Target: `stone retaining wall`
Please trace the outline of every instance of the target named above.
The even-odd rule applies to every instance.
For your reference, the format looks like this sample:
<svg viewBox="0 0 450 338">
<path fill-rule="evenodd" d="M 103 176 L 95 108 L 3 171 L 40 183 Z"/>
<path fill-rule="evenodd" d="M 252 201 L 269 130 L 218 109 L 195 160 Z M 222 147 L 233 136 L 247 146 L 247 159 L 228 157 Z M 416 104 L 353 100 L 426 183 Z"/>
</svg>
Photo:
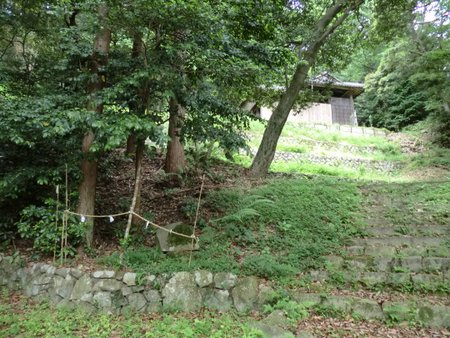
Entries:
<svg viewBox="0 0 450 338">
<path fill-rule="evenodd" d="M 40 301 L 49 301 L 58 307 L 75 308 L 91 313 L 100 311 L 111 314 L 124 314 L 132 312 L 151 313 L 166 310 L 176 310 L 188 312 L 196 311 L 203 307 L 214 310 L 223 311 L 235 310 L 239 312 L 245 312 L 253 310 L 262 310 L 263 305 L 274 301 L 274 290 L 257 277 L 247 277 L 239 278 L 231 273 L 212 273 L 207 271 L 179 272 L 173 274 L 147 275 L 139 277 L 136 273 L 105 270 L 89 272 L 74 268 L 58 268 L 49 264 L 36 263 L 25 266 L 20 257 L 5 257 L 0 254 L 0 286 L 23 292 L 27 296 Z M 415 322 L 427 327 L 450 327 L 450 307 L 442 304 L 432 304 L 423 299 L 419 302 L 406 300 L 384 302 L 352 296 L 341 296 L 306 293 L 300 291 L 290 290 L 292 299 L 309 311 L 319 308 L 355 315 L 362 319 L 385 321 L 394 316 L 401 322 Z M 264 331 L 272 332 L 275 324 L 267 322 L 273 317 L 273 313 L 254 326 Z M 288 320 L 283 317 L 283 324 Z"/>
<path fill-rule="evenodd" d="M 349 153 L 359 153 L 363 152 L 368 154 L 372 154 L 376 152 L 376 151 L 380 151 L 378 147 L 374 145 L 359 146 L 350 144 L 345 142 L 321 141 L 313 139 L 307 138 L 302 138 L 288 137 L 280 136 L 278 144 L 297 146 L 304 146 L 308 148 L 315 149 L 323 150 L 344 152 Z"/>
<path fill-rule="evenodd" d="M 58 268 L 49 264 L 37 263 L 25 266 L 20 257 L 6 257 L 0 255 L 0 286 L 6 286 L 14 290 L 23 292 L 26 296 L 41 300 L 47 300 L 59 307 L 76 307 L 91 312 L 99 310 L 108 313 L 120 314 L 132 311 L 150 313 L 165 310 L 195 311 L 203 307 L 221 311 L 236 310 L 240 312 L 245 312 L 256 309 L 261 309 L 263 304 L 273 296 L 273 290 L 255 277 L 249 277 L 239 278 L 231 273 L 212 273 L 208 271 L 182 272 L 167 274 L 139 276 L 132 272 L 118 272 L 107 270 L 88 272 L 73 268 Z"/>
<path fill-rule="evenodd" d="M 276 151 L 274 158 L 275 161 L 296 162 L 311 162 L 311 163 L 327 165 L 336 167 L 343 166 L 349 167 L 355 169 L 359 169 L 360 167 L 364 167 L 368 169 L 386 172 L 392 172 L 401 168 L 404 164 L 398 162 L 371 160 L 359 158 L 332 157 L 330 156 L 319 156 L 317 155 Z"/>
<path fill-rule="evenodd" d="M 327 130 L 337 132 L 344 134 L 348 134 L 364 136 L 388 136 L 390 132 L 386 130 L 377 128 L 370 127 L 356 126 L 344 125 L 334 124 L 330 125 L 310 123 L 311 124 L 300 124 L 308 128 L 313 128 L 319 130 Z"/>
</svg>

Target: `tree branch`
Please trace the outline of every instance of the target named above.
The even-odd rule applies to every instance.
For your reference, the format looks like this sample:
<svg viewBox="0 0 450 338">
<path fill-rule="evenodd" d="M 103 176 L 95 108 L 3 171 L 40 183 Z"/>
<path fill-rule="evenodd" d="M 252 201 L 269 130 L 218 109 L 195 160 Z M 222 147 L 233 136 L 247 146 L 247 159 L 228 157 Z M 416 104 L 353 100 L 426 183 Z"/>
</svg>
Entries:
<svg viewBox="0 0 450 338">
<path fill-rule="evenodd" d="M 4 39 L 7 43 L 6 47 L 3 50 L 0 55 L 0 60 L 4 57 L 10 47 L 13 46 L 14 42 L 15 39 L 17 35 L 15 33 L 11 39 L 2 38 L 3 41 Z"/>
<path fill-rule="evenodd" d="M 309 42 L 305 42 L 300 49 L 299 56 L 301 56 L 301 53 L 306 49 L 309 53 L 313 53 L 323 44 L 324 40 L 334 32 L 345 20 L 352 12 L 355 9 L 361 5 L 364 0 L 357 0 L 352 4 L 345 8 L 344 5 L 349 1 L 341 0 L 336 2 L 336 4 L 328 9 L 316 25 L 314 30 L 316 33 L 313 39 L 312 38 L 312 44 L 308 46 L 308 44 L 311 40 Z M 337 16 L 345 9 L 344 13 L 336 19 Z M 331 21 L 334 23 L 330 25 Z"/>
</svg>

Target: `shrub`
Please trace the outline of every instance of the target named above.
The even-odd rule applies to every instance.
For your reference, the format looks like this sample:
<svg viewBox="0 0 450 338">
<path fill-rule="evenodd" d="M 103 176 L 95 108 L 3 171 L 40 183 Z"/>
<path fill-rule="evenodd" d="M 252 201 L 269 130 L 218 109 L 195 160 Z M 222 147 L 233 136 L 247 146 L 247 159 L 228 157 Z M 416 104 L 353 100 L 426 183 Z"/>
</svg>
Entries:
<svg viewBox="0 0 450 338">
<path fill-rule="evenodd" d="M 61 239 L 62 223 L 63 212 L 59 212 L 56 216 L 56 206 L 57 202 L 53 199 L 46 199 L 43 206 L 31 205 L 22 210 L 20 214 L 20 221 L 16 223 L 20 237 L 33 240 L 33 248 L 44 253 L 50 253 L 54 251 Z M 71 247 L 69 249 L 69 254 L 74 252 L 73 248 L 80 244 L 84 234 L 84 224 L 74 217 L 69 217 L 67 233 L 68 233 L 68 243 Z"/>
</svg>

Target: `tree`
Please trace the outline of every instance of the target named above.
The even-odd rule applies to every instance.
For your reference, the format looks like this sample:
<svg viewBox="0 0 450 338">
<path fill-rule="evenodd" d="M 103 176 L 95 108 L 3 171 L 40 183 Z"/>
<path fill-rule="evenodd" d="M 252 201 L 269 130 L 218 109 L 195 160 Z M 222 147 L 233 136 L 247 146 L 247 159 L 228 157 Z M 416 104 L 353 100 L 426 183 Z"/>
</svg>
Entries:
<svg viewBox="0 0 450 338">
<path fill-rule="evenodd" d="M 106 77 L 105 68 L 108 61 L 109 47 L 111 39 L 111 31 L 107 25 L 108 7 L 103 3 L 98 6 L 98 22 L 100 27 L 95 37 L 94 42 L 93 52 L 89 67 L 92 75 L 88 85 L 87 91 L 90 97 L 87 107 L 87 111 L 92 111 L 100 115 L 103 110 L 103 104 L 96 95 L 100 91 L 104 88 L 106 81 Z M 95 200 L 97 173 L 97 163 L 95 159 L 91 158 L 90 150 L 96 136 L 92 130 L 88 130 L 82 141 L 82 152 L 84 157 L 81 163 L 81 169 L 83 176 L 79 186 L 79 202 L 77 212 L 83 215 L 95 215 Z M 94 231 L 94 220 L 88 217 L 86 224 L 86 243 L 88 247 L 92 246 Z"/>
<path fill-rule="evenodd" d="M 309 71 L 314 64 L 322 47 L 330 36 L 343 24 L 346 19 L 360 7 L 363 2 L 362 0 L 350 1 L 340 0 L 334 2 L 330 7 L 326 8 L 324 12 L 314 24 L 309 37 L 305 37 L 299 48 L 299 60 L 296 66 L 295 71 L 286 90 L 282 96 L 269 121 L 256 155 L 250 169 L 250 173 L 255 176 L 262 176 L 266 174 L 273 159 L 279 137 L 290 112 L 296 100 L 301 89 L 304 88 L 306 79 Z"/>
<path fill-rule="evenodd" d="M 184 148 L 181 142 L 181 131 L 183 120 L 185 117 L 186 112 L 186 108 L 181 105 L 176 98 L 171 98 L 169 105 L 169 115 L 170 113 L 168 133 L 169 138 L 164 169 L 166 173 L 179 173 L 184 171 L 186 164 L 186 160 L 184 152 Z"/>
<path fill-rule="evenodd" d="M 448 109 L 449 101 L 447 93 L 450 87 L 447 68 L 449 67 L 450 51 L 450 45 L 447 38 L 449 25 L 446 14 L 450 8 L 448 2 L 436 2 L 432 1 L 416 7 L 415 16 L 404 35 L 397 38 L 382 55 L 378 68 L 366 76 L 366 90 L 356 102 L 361 122 L 398 131 L 407 126 L 428 118 L 433 121 L 438 132 L 438 140 L 441 144 L 450 145 L 448 138 L 449 113 Z M 426 12 L 433 13 L 434 20 L 430 21 L 425 20 Z"/>
<path fill-rule="evenodd" d="M 5 236 L 16 230 L 12 225 L 17 221 L 20 210 L 31 204 L 42 205 L 49 196 L 54 197 L 55 185 L 60 184 L 67 163 L 70 177 L 74 177 L 79 142 L 84 121 L 75 103 L 82 100 L 82 96 L 75 90 L 69 94 L 67 80 L 76 76 L 71 68 L 61 64 L 60 60 L 64 44 L 60 44 L 60 31 L 53 28 L 65 22 L 54 15 L 49 8 L 44 6 L 44 1 L 27 2 L 5 1 L 0 4 L 0 80 L 0 125 L 0 141 L 2 145 L 0 152 L 0 208 L 2 212 L 0 217 L 1 231 Z"/>
<path fill-rule="evenodd" d="M 367 75 L 365 83 L 365 91 L 360 98 L 357 99 L 356 103 L 358 111 L 358 119 L 361 124 L 384 128 L 397 131 L 408 125 L 415 123 L 424 119 L 428 114 L 425 108 L 425 94 L 417 89 L 408 78 L 417 70 L 411 68 L 412 57 L 415 53 L 414 46 L 409 39 L 402 41 L 396 41 L 391 48 L 387 49 L 383 56 L 378 69 L 374 73 Z"/>
</svg>

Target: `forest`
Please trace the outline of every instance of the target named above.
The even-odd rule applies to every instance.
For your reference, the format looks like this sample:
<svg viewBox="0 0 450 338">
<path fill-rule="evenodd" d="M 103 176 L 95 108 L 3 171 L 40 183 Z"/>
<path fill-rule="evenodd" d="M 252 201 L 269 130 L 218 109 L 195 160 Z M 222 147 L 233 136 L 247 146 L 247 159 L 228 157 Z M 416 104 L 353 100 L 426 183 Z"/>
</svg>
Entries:
<svg viewBox="0 0 450 338">
<path fill-rule="evenodd" d="M 107 0 L 2 0 L 0 4 L 0 246 L 5 253 L 24 252 L 28 260 L 45 260 L 70 264 L 103 264 L 138 271 L 170 272 L 199 269 L 256 275 L 292 287 L 297 275 L 326 265 L 323 259 L 356 236 L 367 236 L 360 224 L 380 202 L 375 192 L 396 200 L 417 196 L 392 211 L 388 222 L 408 226 L 422 218 L 408 219 L 406 204 L 435 203 L 424 211 L 433 226 L 442 227 L 448 221 L 450 150 L 450 0 L 260 0 L 256 1 L 218 0 Z M 359 126 L 379 129 L 393 138 L 357 138 L 314 132 L 312 127 L 288 124 L 288 115 L 318 99 L 325 103 L 331 93 L 311 91 L 311 79 L 326 71 L 342 81 L 364 83 L 364 92 L 354 101 Z M 318 150 L 323 158 L 334 152 L 352 152 L 368 163 L 393 161 L 392 169 L 377 172 L 368 165 L 350 169 L 340 164 L 332 168 L 310 163 L 292 164 L 277 161 L 278 152 L 302 154 Z M 156 229 L 179 222 L 188 224 L 174 232 L 200 244 L 200 249 L 180 257 L 167 256 L 157 249 Z M 430 185 L 428 192 L 421 191 L 416 175 L 437 172 L 442 186 Z M 269 121 L 264 121 L 246 106 L 247 101 L 274 108 Z M 448 294 L 448 285 L 441 282 L 435 289 L 425 291 Z M 394 181 L 412 183 L 396 191 Z M 359 208 L 370 200 L 374 203 L 365 211 Z M 442 257 L 450 257 L 446 245 Z M 411 287 L 412 293 L 425 290 Z M 279 246 L 290 252 L 277 252 Z M 385 191 L 376 185 L 386 184 Z"/>
</svg>

